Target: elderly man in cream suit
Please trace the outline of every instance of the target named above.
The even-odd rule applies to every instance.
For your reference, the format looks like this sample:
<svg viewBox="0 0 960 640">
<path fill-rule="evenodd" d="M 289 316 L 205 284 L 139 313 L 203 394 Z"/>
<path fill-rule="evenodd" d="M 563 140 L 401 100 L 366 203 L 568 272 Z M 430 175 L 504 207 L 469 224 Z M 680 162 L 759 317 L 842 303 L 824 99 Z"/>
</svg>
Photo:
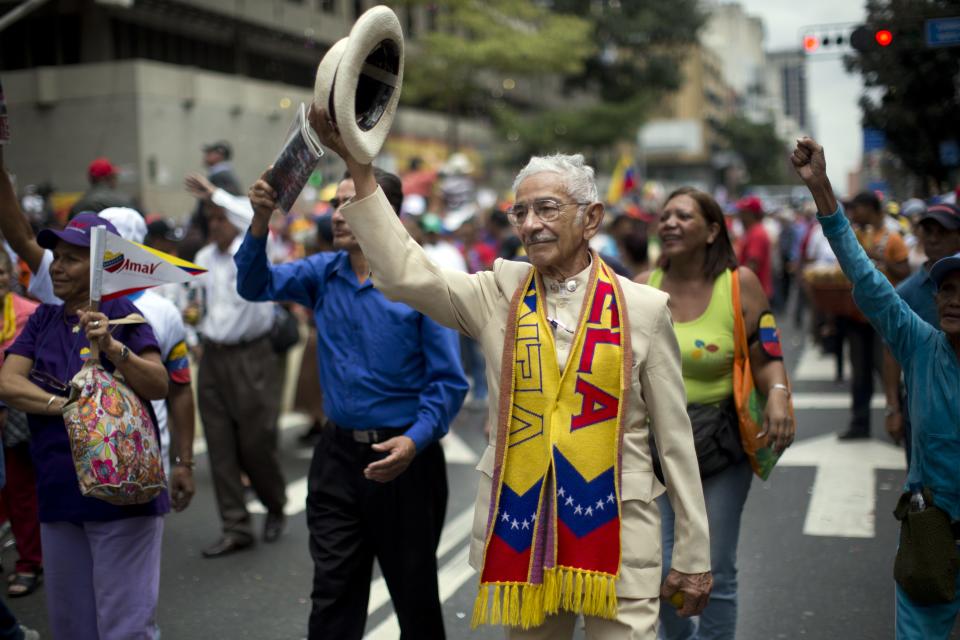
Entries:
<svg viewBox="0 0 960 640">
<path fill-rule="evenodd" d="M 509 638 L 570 638 L 578 615 L 583 614 L 588 638 L 616 639 L 655 638 L 659 600 L 688 616 L 700 613 L 712 589 L 707 520 L 681 376 L 679 352 L 665 293 L 615 276 L 587 246 L 600 227 L 604 213 L 590 169 L 579 155 L 533 158 L 515 179 L 516 204 L 510 213 L 532 264 L 498 260 L 492 271 L 469 275 L 436 267 L 406 231 L 375 182 L 371 167 L 354 160 L 326 112 L 311 112 L 311 122 L 325 144 L 344 159 L 357 188 L 354 200 L 341 209 L 370 263 L 374 284 L 389 298 L 402 302 L 479 341 L 488 364 L 490 440 L 477 468 L 480 474 L 469 562 L 482 574 L 472 622 L 505 624 Z M 666 490 L 676 514 L 676 535 L 671 570 L 661 586 L 660 518 L 654 499 Z M 654 477 L 648 440 L 650 428 L 656 437 L 667 489 Z M 275 193 L 261 180 L 250 189 L 254 203 L 270 204 Z"/>
</svg>

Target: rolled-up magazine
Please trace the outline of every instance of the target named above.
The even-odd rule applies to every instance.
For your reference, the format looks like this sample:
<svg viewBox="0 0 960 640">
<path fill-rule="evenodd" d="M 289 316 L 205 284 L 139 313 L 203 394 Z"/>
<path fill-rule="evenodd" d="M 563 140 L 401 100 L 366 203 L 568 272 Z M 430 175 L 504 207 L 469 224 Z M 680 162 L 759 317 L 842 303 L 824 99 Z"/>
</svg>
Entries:
<svg viewBox="0 0 960 640">
<path fill-rule="evenodd" d="M 8 122 L 7 110 L 2 85 L 0 82 L 0 146 L 8 143 L 10 139 L 10 134 Z"/>
<path fill-rule="evenodd" d="M 289 212 L 317 165 L 323 154 L 322 147 L 306 117 L 306 106 L 301 103 L 281 149 L 266 180 L 277 191 L 277 205 L 284 213 Z"/>
</svg>

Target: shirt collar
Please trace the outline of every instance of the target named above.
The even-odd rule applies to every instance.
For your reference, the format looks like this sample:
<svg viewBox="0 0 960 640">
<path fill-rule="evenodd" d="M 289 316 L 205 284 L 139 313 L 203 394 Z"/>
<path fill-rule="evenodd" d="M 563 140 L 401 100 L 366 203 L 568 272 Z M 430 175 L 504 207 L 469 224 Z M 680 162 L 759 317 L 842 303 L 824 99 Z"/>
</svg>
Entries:
<svg viewBox="0 0 960 640">
<path fill-rule="evenodd" d="M 561 281 L 546 276 L 542 276 L 548 293 L 554 293 L 563 296 L 568 296 L 573 294 L 578 291 L 582 291 L 587 284 L 592 266 L 592 254 L 587 267 L 580 272 Z"/>
<path fill-rule="evenodd" d="M 349 257 L 349 253 L 344 250 L 337 252 L 337 257 L 331 262 L 330 276 L 336 275 L 346 280 L 359 289 L 373 286 L 372 279 L 372 273 L 362 285 L 358 279 L 352 268 Z"/>
</svg>

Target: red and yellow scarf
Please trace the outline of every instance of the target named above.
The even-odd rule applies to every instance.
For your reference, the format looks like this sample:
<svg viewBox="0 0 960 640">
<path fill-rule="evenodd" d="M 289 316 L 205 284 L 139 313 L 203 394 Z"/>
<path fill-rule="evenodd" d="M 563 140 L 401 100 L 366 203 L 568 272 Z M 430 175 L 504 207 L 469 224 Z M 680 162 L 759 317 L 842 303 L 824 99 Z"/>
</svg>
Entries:
<svg viewBox="0 0 960 640">
<path fill-rule="evenodd" d="M 632 360 L 626 311 L 620 286 L 610 269 L 594 254 L 588 287 L 571 351 L 563 371 L 559 369 L 552 330 L 546 315 L 543 281 L 534 268 L 514 297 L 507 326 L 515 326 L 515 340 L 504 341 L 496 461 L 479 591 L 472 618 L 473 627 L 487 622 L 527 628 L 542 624 L 546 615 L 563 610 L 614 619 L 617 607 L 615 584 L 620 564 L 620 468 L 622 425 L 629 393 Z"/>
</svg>

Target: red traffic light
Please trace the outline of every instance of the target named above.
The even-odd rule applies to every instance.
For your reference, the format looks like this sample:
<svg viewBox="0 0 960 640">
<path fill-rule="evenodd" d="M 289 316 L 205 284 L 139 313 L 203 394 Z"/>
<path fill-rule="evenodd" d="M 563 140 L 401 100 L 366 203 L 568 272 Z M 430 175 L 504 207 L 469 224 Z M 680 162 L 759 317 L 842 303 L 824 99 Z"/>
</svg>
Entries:
<svg viewBox="0 0 960 640">
<path fill-rule="evenodd" d="M 892 33 L 889 30 L 884 29 L 876 31 L 875 36 L 876 43 L 883 47 L 889 46 L 892 43 L 893 37 Z"/>
<path fill-rule="evenodd" d="M 806 35 L 803 39 L 803 47 L 805 52 L 810 53 L 814 52 L 819 48 L 820 42 L 819 38 L 815 36 L 811 35 Z"/>
</svg>

